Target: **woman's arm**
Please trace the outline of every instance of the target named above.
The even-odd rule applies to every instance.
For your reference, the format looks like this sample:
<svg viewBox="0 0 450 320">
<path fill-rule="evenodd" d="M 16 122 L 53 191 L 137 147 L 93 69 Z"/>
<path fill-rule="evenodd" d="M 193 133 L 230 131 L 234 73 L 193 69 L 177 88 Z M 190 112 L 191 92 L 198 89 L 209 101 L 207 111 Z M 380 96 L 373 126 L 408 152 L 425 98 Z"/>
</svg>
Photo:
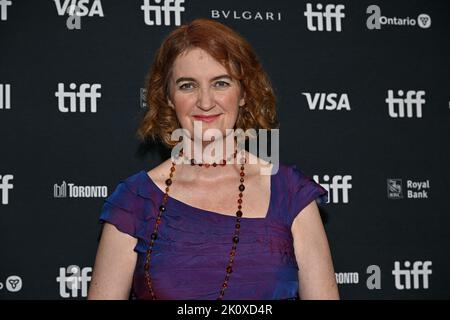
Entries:
<svg viewBox="0 0 450 320">
<path fill-rule="evenodd" d="M 117 300 L 121 299 L 125 300 L 129 298 L 130 291 L 135 267 L 137 259 L 137 253 L 133 251 L 137 243 L 137 239 L 127 234 L 120 231 L 113 225 L 105 222 L 98 249 L 92 277 L 87 298 L 89 300 L 98 299 L 105 300 L 110 299 Z"/>
<path fill-rule="evenodd" d="M 291 229 L 294 241 L 294 249 L 297 262 L 299 269 L 299 286 L 300 300 L 312 299 L 316 300 L 323 299 L 339 299 L 339 295 L 330 251 L 326 235 L 316 202 L 312 201 L 309 205 L 304 208 L 296 217 L 293 222 Z"/>
</svg>

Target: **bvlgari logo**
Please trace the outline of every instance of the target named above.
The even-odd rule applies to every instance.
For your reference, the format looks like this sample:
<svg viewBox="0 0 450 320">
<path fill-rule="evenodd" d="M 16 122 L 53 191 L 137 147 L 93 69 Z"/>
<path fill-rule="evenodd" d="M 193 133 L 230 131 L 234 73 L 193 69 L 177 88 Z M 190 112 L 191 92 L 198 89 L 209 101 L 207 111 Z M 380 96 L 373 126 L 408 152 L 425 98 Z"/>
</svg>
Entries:
<svg viewBox="0 0 450 320">
<path fill-rule="evenodd" d="M 235 20 L 258 21 L 281 21 L 282 16 L 280 11 L 255 11 L 247 10 L 243 11 L 233 10 L 211 9 L 211 19 L 226 19 Z"/>
</svg>

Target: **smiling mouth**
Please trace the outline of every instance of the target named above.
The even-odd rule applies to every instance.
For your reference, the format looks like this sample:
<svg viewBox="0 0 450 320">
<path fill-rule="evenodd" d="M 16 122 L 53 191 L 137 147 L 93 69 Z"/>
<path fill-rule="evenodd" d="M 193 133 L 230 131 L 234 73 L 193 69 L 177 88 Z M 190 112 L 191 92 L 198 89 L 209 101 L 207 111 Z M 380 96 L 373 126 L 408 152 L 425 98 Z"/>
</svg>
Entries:
<svg viewBox="0 0 450 320">
<path fill-rule="evenodd" d="M 217 119 L 221 114 L 217 114 L 215 115 L 206 116 L 202 115 L 193 115 L 194 119 L 205 122 L 211 122 Z"/>
</svg>

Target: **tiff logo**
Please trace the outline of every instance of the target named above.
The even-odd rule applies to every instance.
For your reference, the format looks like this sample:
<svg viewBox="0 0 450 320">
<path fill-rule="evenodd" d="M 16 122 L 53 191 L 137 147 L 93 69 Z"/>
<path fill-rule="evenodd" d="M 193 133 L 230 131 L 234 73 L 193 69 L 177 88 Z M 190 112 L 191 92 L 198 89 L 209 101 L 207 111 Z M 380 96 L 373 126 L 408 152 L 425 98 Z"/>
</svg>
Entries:
<svg viewBox="0 0 450 320">
<path fill-rule="evenodd" d="M 78 293 L 81 289 L 81 297 L 87 297 L 88 285 L 91 279 L 90 273 L 92 272 L 92 268 L 90 267 L 81 268 L 76 265 L 71 265 L 66 268 L 62 267 L 59 270 L 59 275 L 56 279 L 59 285 L 60 296 L 63 298 L 78 297 Z"/>
<path fill-rule="evenodd" d="M 164 26 L 171 26 L 171 14 L 173 11 L 175 20 L 175 25 L 177 26 L 181 25 L 181 12 L 185 11 L 184 7 L 180 5 L 184 3 L 184 0 L 164 0 L 164 5 L 151 5 L 149 0 L 144 0 L 144 4 L 140 6 L 144 13 L 144 21 L 146 25 L 158 25 L 158 26 L 162 24 L 162 12 L 164 12 Z M 161 3 L 161 0 L 154 0 L 154 3 L 159 4 Z M 155 13 L 154 14 L 154 19 L 150 17 L 151 12 Z"/>
<path fill-rule="evenodd" d="M 404 94 L 404 90 L 398 90 L 398 98 L 394 97 L 394 90 L 388 90 L 388 97 L 384 100 L 388 105 L 389 116 L 392 118 L 405 118 L 405 107 L 406 109 L 406 115 L 408 118 L 412 118 L 414 114 L 414 108 L 415 110 L 416 118 L 422 118 L 422 106 L 426 101 L 421 98 L 425 95 L 425 91 L 421 90 L 418 91 L 410 90 L 406 92 L 406 98 L 403 98 Z"/>
<path fill-rule="evenodd" d="M 64 83 L 58 83 L 58 91 L 54 94 L 58 99 L 58 109 L 62 112 L 86 112 L 86 99 L 90 98 L 90 112 L 94 113 L 97 112 L 97 101 L 96 99 L 101 97 L 101 93 L 97 92 L 97 89 L 101 89 L 101 84 L 92 84 L 92 85 L 84 83 L 80 85 L 78 92 L 66 92 L 64 89 Z M 68 86 L 71 90 L 75 90 L 77 88 L 76 84 L 72 83 Z M 69 97 L 70 106 L 68 109 L 65 105 L 65 99 Z M 77 111 L 77 96 L 79 99 L 79 105 Z"/>
<path fill-rule="evenodd" d="M 9 203 L 9 190 L 14 188 L 13 184 L 9 183 L 9 181 L 13 180 L 14 176 L 9 174 L 5 174 L 7 175 L 0 175 L 0 184 L 1 196 L 2 200 L 1 204 L 6 205 Z"/>
<path fill-rule="evenodd" d="M 313 11 L 311 3 L 306 3 L 306 10 L 304 14 L 307 18 L 307 26 L 308 30 L 313 31 L 324 31 L 324 19 L 325 21 L 325 31 L 333 31 L 333 19 L 335 22 L 335 27 L 338 32 L 342 31 L 341 22 L 345 15 L 342 11 L 346 7 L 343 5 L 326 4 L 324 13 L 322 10 L 324 6 L 320 3 L 316 4 L 316 9 L 319 11 Z"/>
<path fill-rule="evenodd" d="M 339 203 L 340 199 L 339 194 L 343 195 L 342 196 L 342 203 L 349 203 L 349 189 L 353 188 L 349 182 L 352 178 L 351 174 L 342 176 L 340 175 L 336 175 L 331 178 L 331 183 L 328 183 L 330 180 L 330 175 L 323 175 L 323 181 L 327 183 L 325 183 L 319 182 L 319 177 L 314 174 L 313 179 L 327 190 L 331 196 L 328 201 L 329 203 L 331 197 L 333 203 Z"/>
<path fill-rule="evenodd" d="M 10 109 L 10 84 L 0 84 L 0 109 Z"/>
<path fill-rule="evenodd" d="M 395 286 L 397 290 L 411 289 L 411 279 L 413 283 L 413 289 L 418 289 L 421 287 L 421 283 L 420 278 L 422 278 L 422 286 L 425 290 L 429 288 L 429 281 L 428 277 L 432 274 L 432 270 L 430 268 L 433 262 L 429 261 L 415 261 L 413 264 L 412 270 L 410 270 L 411 264 L 409 261 L 405 261 L 404 264 L 405 269 L 400 269 L 400 261 L 395 261 L 394 265 L 394 269 L 392 273 L 395 279 Z"/>
<path fill-rule="evenodd" d="M 2 21 L 6 21 L 7 19 L 7 12 L 8 6 L 11 6 L 12 4 L 12 2 L 8 0 L 0 0 L 0 20 Z"/>
</svg>

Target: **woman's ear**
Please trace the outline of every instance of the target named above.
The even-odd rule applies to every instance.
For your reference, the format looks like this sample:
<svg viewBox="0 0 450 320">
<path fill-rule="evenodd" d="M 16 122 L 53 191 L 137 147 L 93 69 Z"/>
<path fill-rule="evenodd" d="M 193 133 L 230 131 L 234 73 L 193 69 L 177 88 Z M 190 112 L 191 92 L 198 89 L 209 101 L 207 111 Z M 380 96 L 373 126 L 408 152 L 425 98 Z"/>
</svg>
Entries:
<svg viewBox="0 0 450 320">
<path fill-rule="evenodd" d="M 245 91 L 242 98 L 241 96 L 241 99 L 239 101 L 239 106 L 241 107 L 245 105 L 246 94 Z"/>
<path fill-rule="evenodd" d="M 171 100 L 169 96 L 167 94 L 166 100 L 167 98 L 167 104 L 173 109 L 175 109 L 175 107 Z"/>
</svg>

